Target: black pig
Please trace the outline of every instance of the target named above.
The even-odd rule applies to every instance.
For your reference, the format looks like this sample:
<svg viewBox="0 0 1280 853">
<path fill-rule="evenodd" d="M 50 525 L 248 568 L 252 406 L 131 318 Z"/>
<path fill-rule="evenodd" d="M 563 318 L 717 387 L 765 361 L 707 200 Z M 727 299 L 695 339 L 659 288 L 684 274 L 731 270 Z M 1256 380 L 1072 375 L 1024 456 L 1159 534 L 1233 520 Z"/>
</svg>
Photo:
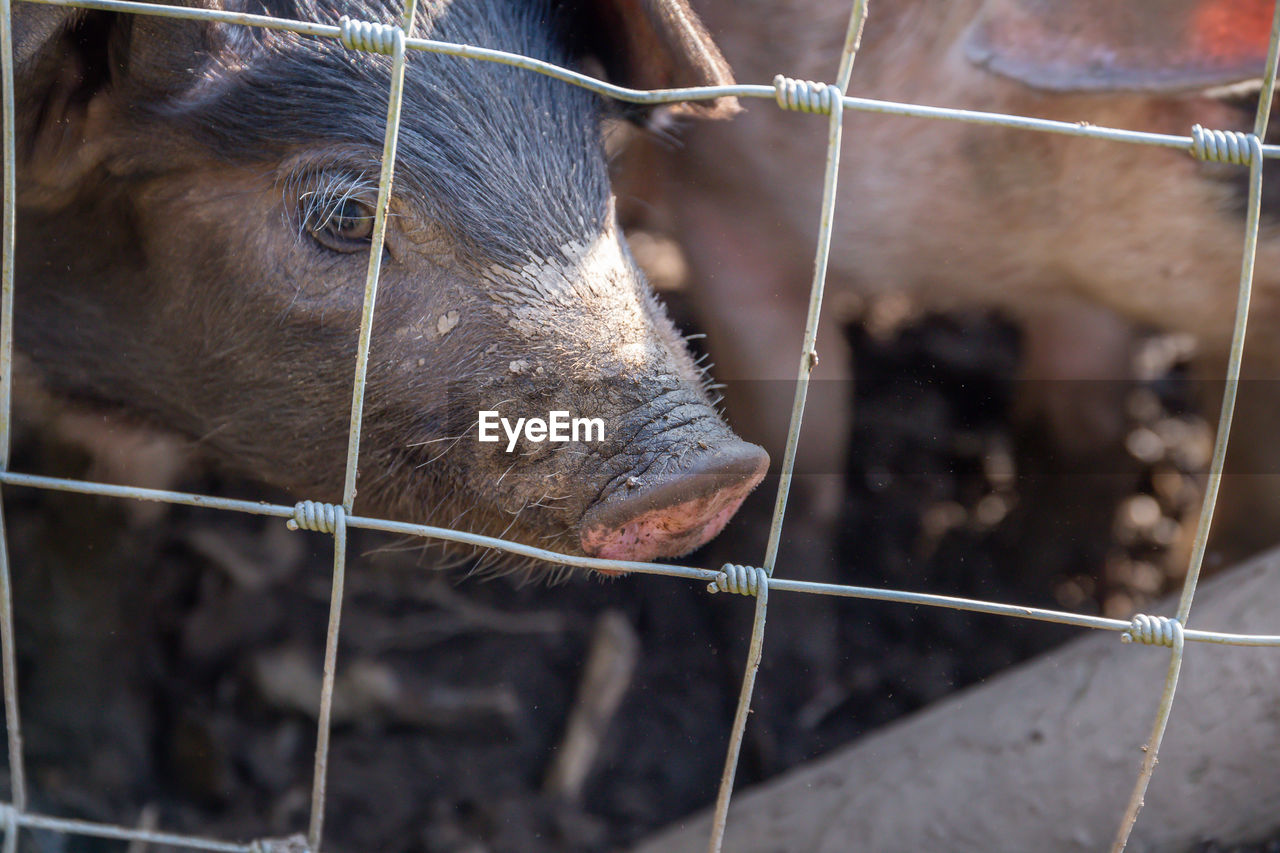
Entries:
<svg viewBox="0 0 1280 853">
<path fill-rule="evenodd" d="M 143 420 L 196 440 L 217 458 L 308 498 L 335 500 L 341 488 L 355 352 L 392 61 L 330 40 L 231 25 L 15 4 L 18 149 L 17 345 L 48 388 L 63 398 Z M 684 554 L 715 535 L 765 473 L 765 452 L 734 437 L 716 414 L 684 342 L 638 273 L 615 223 L 601 129 L 611 107 L 581 88 L 496 64 L 411 52 L 370 364 L 357 511 L 458 526 L 572 552 L 638 560 Z M 729 68 L 683 1 L 554 3 L 547 0 L 431 0 L 418 10 L 413 35 L 509 50 L 573 67 L 594 62 L 620 83 L 648 87 L 728 83 Z M 477 414 L 492 409 L 512 419 L 563 411 L 604 421 L 604 441 L 553 443 L 478 442 Z M 335 24 L 341 17 L 395 23 L 402 9 L 379 0 L 231 0 L 218 8 Z M 685 110 L 723 116 L 737 107 L 722 100 Z"/>
</svg>

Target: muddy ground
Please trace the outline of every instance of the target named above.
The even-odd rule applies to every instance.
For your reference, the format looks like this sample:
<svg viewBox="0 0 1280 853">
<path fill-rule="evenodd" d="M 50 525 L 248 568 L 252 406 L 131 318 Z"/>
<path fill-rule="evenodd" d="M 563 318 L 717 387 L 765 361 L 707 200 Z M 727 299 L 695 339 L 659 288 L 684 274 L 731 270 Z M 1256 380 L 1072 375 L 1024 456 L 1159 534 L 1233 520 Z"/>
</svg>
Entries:
<svg viewBox="0 0 1280 853">
<path fill-rule="evenodd" d="M 440 555 L 411 543 L 355 532 L 345 608 L 331 766 L 326 850 L 366 853 L 616 850 L 714 798 L 742 670 L 752 601 L 707 594 L 699 584 L 664 578 L 570 579 L 556 586 L 435 569 Z M 178 507 L 144 519 L 119 502 L 11 488 L 4 490 L 18 602 L 20 674 L 33 810 L 240 840 L 305 831 L 314 740 L 314 712 L 329 595 L 330 539 L 287 531 L 282 522 Z M 1176 363 L 1128 395 L 1128 450 L 1115 446 L 1087 459 L 1061 457 L 1036 421 L 1017 418 L 1018 332 L 997 318 L 929 317 L 890 329 L 850 328 L 860 378 L 837 562 L 827 563 L 812 542 L 793 545 L 815 561 L 788 573 L 1124 616 L 1178 581 L 1172 566 L 1193 504 L 1207 430 L 1188 410 Z M 1064 628 L 920 608 L 780 594 L 772 597 L 764 660 L 737 781 L 749 786 L 1076 635 Z M 549 776 L 596 636 L 606 636 L 626 692 L 597 745 L 578 756 L 588 773 L 577 797 L 561 775 L 558 795 L 546 794 Z M 685 562 L 706 566 L 758 559 L 774 483 L 770 481 L 725 536 Z M 88 469 L 82 453 L 29 431 L 17 446 L 16 470 L 78 476 Z M 188 477 L 179 488 L 291 502 L 244 482 L 205 472 Z M 125 849 L 123 844 L 44 834 L 29 836 L 27 849 L 47 853 Z M 799 509 L 787 537 L 802 541 L 808 528 Z"/>
</svg>

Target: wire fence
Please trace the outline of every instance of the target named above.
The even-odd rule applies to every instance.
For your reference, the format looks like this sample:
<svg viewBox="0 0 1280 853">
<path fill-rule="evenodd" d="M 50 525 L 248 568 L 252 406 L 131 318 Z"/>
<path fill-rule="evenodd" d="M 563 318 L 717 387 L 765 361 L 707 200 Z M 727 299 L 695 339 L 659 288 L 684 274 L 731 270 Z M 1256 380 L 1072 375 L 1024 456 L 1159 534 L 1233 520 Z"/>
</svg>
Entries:
<svg viewBox="0 0 1280 853">
<path fill-rule="evenodd" d="M 1242 359 L 1259 225 L 1264 158 L 1280 157 L 1280 146 L 1263 144 L 1280 58 L 1280 1 L 1273 18 L 1269 52 L 1253 130 L 1249 133 L 1193 127 L 1189 136 L 1159 134 L 985 112 L 932 107 L 846 96 L 869 1 L 855 0 L 834 85 L 777 77 L 771 85 L 739 85 L 644 91 L 617 86 L 544 61 L 493 49 L 412 37 L 416 0 L 408 0 L 401 21 L 389 23 L 342 20 L 338 26 L 258 15 L 119 0 L 18 0 L 48 5 L 141 14 L 267 28 L 340 41 L 347 49 L 390 55 L 392 70 L 379 188 L 358 340 L 342 504 L 305 501 L 289 506 L 10 472 L 16 166 L 12 0 L 0 0 L 0 75 L 3 79 L 3 288 L 0 294 L 0 484 L 209 508 L 285 519 L 290 527 L 334 536 L 333 573 L 308 832 L 305 837 L 239 843 L 40 815 L 28 811 L 14 645 L 13 606 L 3 507 L 0 503 L 0 642 L 12 801 L 0 805 L 4 839 L 0 853 L 15 853 L 21 828 L 228 853 L 319 853 L 323 836 L 327 761 L 349 527 L 458 543 L 578 568 L 657 574 L 706 582 L 709 590 L 756 596 L 755 616 L 742 686 L 717 799 L 709 850 L 720 851 L 755 676 L 762 654 L 769 592 L 795 592 L 946 608 L 1119 632 L 1123 641 L 1170 647 L 1168 673 L 1135 785 L 1111 849 L 1123 850 L 1138 816 L 1172 705 L 1186 641 L 1243 646 L 1280 646 L 1280 635 L 1252 635 L 1184 628 L 1195 594 L 1221 481 Z M 353 515 L 366 377 L 386 220 L 395 164 L 405 69 L 410 50 L 504 64 L 550 77 L 625 102 L 651 105 L 732 97 L 775 100 L 780 109 L 828 116 L 827 155 L 819 232 L 795 397 L 763 565 L 726 565 L 720 570 L 646 562 L 608 560 L 563 554 L 515 542 L 444 528 Z M 790 580 L 773 577 L 810 376 L 816 362 L 815 344 L 835 208 L 843 113 L 844 109 L 969 123 L 1184 150 L 1197 159 L 1249 168 L 1249 192 L 1238 300 L 1225 389 L 1203 505 L 1179 605 L 1174 616 L 1139 615 L 1129 621 L 932 594 Z"/>
</svg>

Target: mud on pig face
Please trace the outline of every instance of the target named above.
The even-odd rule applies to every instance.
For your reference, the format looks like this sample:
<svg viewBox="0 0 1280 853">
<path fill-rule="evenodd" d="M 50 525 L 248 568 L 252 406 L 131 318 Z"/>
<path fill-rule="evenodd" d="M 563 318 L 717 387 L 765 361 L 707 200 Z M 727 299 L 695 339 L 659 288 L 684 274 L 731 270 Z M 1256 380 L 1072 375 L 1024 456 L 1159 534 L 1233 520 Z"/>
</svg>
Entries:
<svg viewBox="0 0 1280 853">
<path fill-rule="evenodd" d="M 342 483 L 355 348 L 377 188 L 391 61 L 331 41 L 232 26 L 36 7 L 18 15 L 17 79 L 20 94 L 19 344 L 53 390 L 91 405 L 121 410 L 194 438 L 217 458 L 310 498 L 336 500 Z M 715 535 L 767 467 L 763 451 L 736 438 L 715 414 L 681 338 L 637 271 L 616 226 L 602 141 L 606 104 L 578 87 L 494 64 L 413 52 L 408 58 L 401 132 L 369 369 L 357 510 L 498 534 L 547 547 L 633 560 L 683 554 Z M 593 58 L 618 82 L 647 87 L 726 83 L 729 69 L 681 0 L 641 3 L 459 0 L 423 3 L 413 34 L 504 49 L 571 66 Z M 476 418 L 487 409 L 513 421 L 559 412 L 599 420 L 604 429 L 568 442 L 480 442 Z M 332 23 L 343 16 L 394 22 L 400 10 L 383 4 L 263 0 L 234 9 Z M 720 102 L 685 109 L 723 115 L 735 105 Z"/>
</svg>

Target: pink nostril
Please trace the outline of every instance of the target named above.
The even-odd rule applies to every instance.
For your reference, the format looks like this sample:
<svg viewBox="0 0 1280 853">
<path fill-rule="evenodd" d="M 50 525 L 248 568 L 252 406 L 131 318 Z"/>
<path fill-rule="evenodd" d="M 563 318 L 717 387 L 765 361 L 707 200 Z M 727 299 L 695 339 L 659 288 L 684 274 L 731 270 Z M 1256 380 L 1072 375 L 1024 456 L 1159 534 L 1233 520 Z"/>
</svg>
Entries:
<svg viewBox="0 0 1280 853">
<path fill-rule="evenodd" d="M 704 544 L 719 533 L 750 492 L 762 479 L 768 467 L 768 456 L 761 448 L 735 439 L 702 455 L 691 465 L 666 477 L 659 483 L 630 492 L 624 490 L 587 511 L 580 528 L 581 545 L 586 553 L 603 558 L 646 561 L 659 557 L 681 556 Z"/>
</svg>

